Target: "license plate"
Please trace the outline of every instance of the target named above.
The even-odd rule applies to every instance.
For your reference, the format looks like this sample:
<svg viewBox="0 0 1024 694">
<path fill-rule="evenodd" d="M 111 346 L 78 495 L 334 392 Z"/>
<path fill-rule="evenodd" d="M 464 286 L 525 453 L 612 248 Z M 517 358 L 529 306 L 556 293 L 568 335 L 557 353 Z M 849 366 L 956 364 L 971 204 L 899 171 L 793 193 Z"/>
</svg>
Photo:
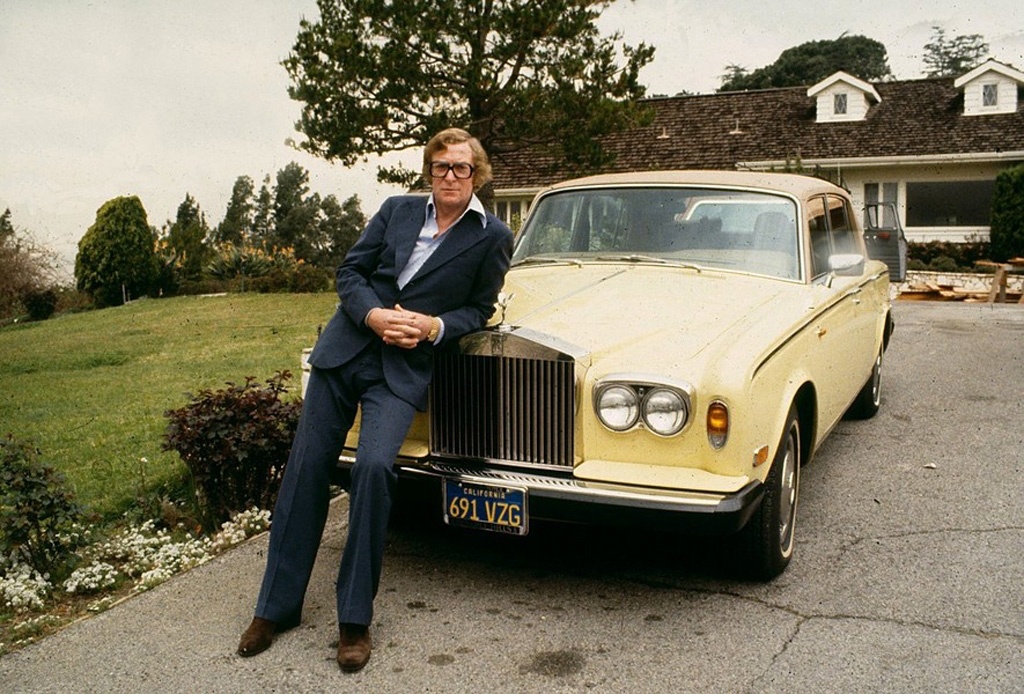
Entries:
<svg viewBox="0 0 1024 694">
<path fill-rule="evenodd" d="M 453 526 L 467 527 L 516 535 L 525 535 L 528 529 L 527 490 L 523 488 L 475 483 L 446 478 L 444 482 L 444 518 L 446 523 Z"/>
</svg>

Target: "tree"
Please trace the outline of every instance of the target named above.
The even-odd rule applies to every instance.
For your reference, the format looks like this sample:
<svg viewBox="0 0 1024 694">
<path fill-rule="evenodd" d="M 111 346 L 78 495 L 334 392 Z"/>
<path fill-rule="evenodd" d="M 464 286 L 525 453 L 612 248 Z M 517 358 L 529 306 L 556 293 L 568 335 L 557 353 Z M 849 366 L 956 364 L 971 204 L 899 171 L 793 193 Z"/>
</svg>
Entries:
<svg viewBox="0 0 1024 694">
<path fill-rule="evenodd" d="M 340 204 L 334 195 L 329 195 L 321 201 L 320 212 L 315 229 L 315 235 L 313 241 L 313 252 L 307 260 L 318 267 L 333 269 L 339 265 L 368 222 L 360 207 L 360 201 L 357 195 L 353 195 Z"/>
<path fill-rule="evenodd" d="M 251 237 L 253 233 L 254 219 L 254 184 L 251 178 L 243 175 L 238 177 L 234 184 L 231 197 L 223 220 L 217 227 L 211 239 L 216 243 L 226 243 L 239 244 Z"/>
<path fill-rule="evenodd" d="M 5 244 L 9 239 L 14 237 L 15 231 L 11 218 L 11 211 L 8 207 L 0 217 L 0 244 Z"/>
<path fill-rule="evenodd" d="M 11 210 L 7 208 L 0 217 L 0 322 L 16 317 L 28 311 L 31 315 L 30 304 L 49 295 L 56 296 L 49 287 L 53 284 L 53 276 L 56 263 L 55 255 L 38 245 L 26 234 L 18 231 L 13 224 Z"/>
<path fill-rule="evenodd" d="M 988 51 L 989 47 L 978 33 L 947 38 L 945 30 L 938 26 L 932 26 L 932 40 L 924 46 L 925 52 L 923 59 L 928 77 L 949 77 L 963 74 L 982 62 Z"/>
<path fill-rule="evenodd" d="M 90 293 L 99 306 L 116 306 L 131 298 L 146 295 L 158 273 L 153 234 L 148 224 L 145 209 L 137 196 L 115 198 L 103 204 L 97 212 L 96 220 L 79 242 L 75 265 L 75 276 L 78 289 Z"/>
<path fill-rule="evenodd" d="M 996 178 L 993 194 L 990 233 L 991 250 L 993 258 L 999 261 L 1005 261 L 1011 258 L 1024 257 L 1024 163 L 1000 172 Z"/>
<path fill-rule="evenodd" d="M 297 257 L 305 259 L 307 255 L 306 240 L 315 224 L 320 202 L 319 195 L 309 196 L 309 175 L 307 170 L 296 162 L 291 162 L 282 169 L 277 172 L 273 204 L 274 231 L 272 235 L 273 244 L 279 248 L 295 248 Z"/>
<path fill-rule="evenodd" d="M 174 256 L 180 279 L 189 280 L 200 280 L 203 269 L 212 255 L 207 242 L 210 231 L 203 214 L 194 198 L 187 193 L 184 201 L 179 205 L 175 221 L 169 224 L 167 235 L 168 245 Z"/>
<path fill-rule="evenodd" d="M 740 66 L 733 64 L 728 65 L 719 92 L 812 85 L 839 71 L 844 71 L 863 80 L 872 81 L 890 79 L 892 75 L 887 60 L 886 46 L 875 40 L 861 35 L 848 36 L 844 34 L 834 40 L 810 41 L 785 50 L 774 63 L 750 72 Z"/>
<path fill-rule="evenodd" d="M 653 57 L 652 47 L 620 45 L 621 34 L 602 37 L 594 22 L 612 0 L 468 0 L 318 0 L 320 19 L 314 23 L 303 19 L 292 51 L 283 63 L 292 81 L 288 94 L 304 104 L 297 128 L 307 136 L 300 148 L 348 167 L 367 157 L 421 146 L 436 132 L 451 125 L 463 126 L 478 138 L 493 158 L 529 146 L 543 147 L 544 155 L 576 171 L 596 168 L 610 159 L 599 145 L 600 136 L 645 122 L 645 110 L 635 103 L 644 93 L 637 74 Z M 403 168 L 378 168 L 378 180 L 409 185 L 417 174 Z"/>
<path fill-rule="evenodd" d="M 252 234 L 254 240 L 259 243 L 266 244 L 272 243 L 272 236 L 274 229 L 274 210 L 273 197 L 270 191 L 270 176 L 266 175 L 263 180 L 260 191 L 256 198 L 253 217 Z"/>
</svg>

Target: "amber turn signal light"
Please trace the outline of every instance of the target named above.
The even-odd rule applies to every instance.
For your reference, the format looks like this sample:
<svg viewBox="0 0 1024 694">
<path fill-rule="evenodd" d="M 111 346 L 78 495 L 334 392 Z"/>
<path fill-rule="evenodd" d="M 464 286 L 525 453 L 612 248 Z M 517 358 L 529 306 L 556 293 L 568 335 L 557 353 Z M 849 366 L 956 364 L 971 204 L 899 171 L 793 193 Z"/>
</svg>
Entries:
<svg viewBox="0 0 1024 694">
<path fill-rule="evenodd" d="M 729 415 L 727 406 L 722 402 L 716 400 L 709 405 L 706 420 L 709 443 L 716 449 L 720 449 L 724 446 L 728 437 L 729 425 Z"/>
</svg>

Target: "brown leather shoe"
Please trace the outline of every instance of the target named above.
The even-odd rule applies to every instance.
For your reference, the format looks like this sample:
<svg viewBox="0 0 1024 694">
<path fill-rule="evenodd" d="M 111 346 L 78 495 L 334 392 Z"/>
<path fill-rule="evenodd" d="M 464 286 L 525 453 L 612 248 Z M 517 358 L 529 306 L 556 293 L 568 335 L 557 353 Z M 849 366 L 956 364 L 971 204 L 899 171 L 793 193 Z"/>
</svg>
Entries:
<svg viewBox="0 0 1024 694">
<path fill-rule="evenodd" d="M 237 652 L 241 657 L 250 657 L 258 654 L 268 649 L 272 644 L 275 635 L 298 625 L 299 620 L 290 618 L 279 623 L 255 616 L 252 621 L 241 637 Z"/>
<path fill-rule="evenodd" d="M 367 663 L 370 657 L 372 647 L 372 643 L 368 627 L 364 625 L 350 624 L 346 623 L 340 625 L 340 631 L 337 655 L 337 661 L 341 669 L 346 672 L 356 672 L 362 669 Z"/>
</svg>

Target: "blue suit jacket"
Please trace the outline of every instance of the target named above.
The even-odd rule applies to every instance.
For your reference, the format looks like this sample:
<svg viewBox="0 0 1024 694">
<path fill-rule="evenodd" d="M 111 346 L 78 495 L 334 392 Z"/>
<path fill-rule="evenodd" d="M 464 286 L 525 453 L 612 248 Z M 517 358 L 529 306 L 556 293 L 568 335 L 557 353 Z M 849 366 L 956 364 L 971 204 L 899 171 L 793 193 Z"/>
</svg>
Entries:
<svg viewBox="0 0 1024 694">
<path fill-rule="evenodd" d="M 365 317 L 373 307 L 393 308 L 396 303 L 409 310 L 437 316 L 444 321 L 443 344 L 484 326 L 494 312 L 494 306 L 510 262 L 513 237 L 508 227 L 488 212 L 485 227 L 476 213 L 467 213 L 458 224 L 447 231 L 444 240 L 421 268 L 401 290 L 397 284 L 397 278 L 409 259 L 425 220 L 427 197 L 397 196 L 387 199 L 336 271 L 336 284 L 341 303 L 319 339 L 308 361 L 317 368 L 334 368 L 344 365 L 372 342 L 381 340 L 365 323 Z M 421 410 L 426 408 L 428 386 L 432 375 L 434 345 L 424 341 L 412 350 L 382 344 L 384 375 L 391 390 L 399 397 Z"/>
</svg>

